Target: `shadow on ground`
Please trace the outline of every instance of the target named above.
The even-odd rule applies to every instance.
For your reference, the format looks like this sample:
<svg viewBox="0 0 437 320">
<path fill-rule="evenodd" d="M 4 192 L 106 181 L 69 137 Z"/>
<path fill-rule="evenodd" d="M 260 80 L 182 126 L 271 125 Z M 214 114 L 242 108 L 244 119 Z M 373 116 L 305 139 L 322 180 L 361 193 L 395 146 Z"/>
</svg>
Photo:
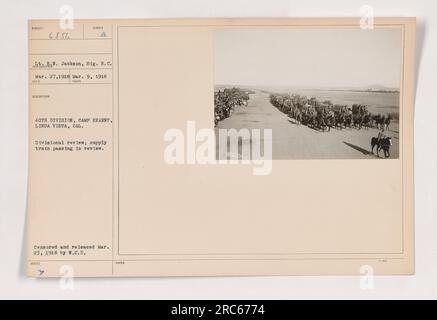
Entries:
<svg viewBox="0 0 437 320">
<path fill-rule="evenodd" d="M 350 143 L 343 141 L 344 144 L 360 152 L 365 155 L 370 155 L 376 157 L 373 153 L 365 149 Z"/>
</svg>

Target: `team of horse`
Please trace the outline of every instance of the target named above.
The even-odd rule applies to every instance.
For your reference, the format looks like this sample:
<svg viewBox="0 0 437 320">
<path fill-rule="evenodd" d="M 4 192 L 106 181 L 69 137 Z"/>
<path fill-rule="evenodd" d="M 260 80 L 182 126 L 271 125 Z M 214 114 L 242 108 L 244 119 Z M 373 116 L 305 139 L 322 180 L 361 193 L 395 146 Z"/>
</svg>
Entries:
<svg viewBox="0 0 437 320">
<path fill-rule="evenodd" d="M 322 132 L 329 131 L 334 128 L 342 130 L 347 128 L 362 129 L 376 128 L 388 131 L 393 118 L 392 114 L 372 114 L 368 109 L 366 105 L 358 104 L 353 104 L 352 106 L 335 104 L 328 100 L 324 101 L 320 101 L 314 97 L 309 98 L 295 94 L 270 94 L 270 100 L 271 104 L 290 117 L 296 125 L 305 125 L 309 127 Z M 377 157 L 382 149 L 386 158 L 390 157 L 390 148 L 392 141 L 390 137 L 373 137 L 371 140 L 371 152 L 373 153 L 376 146 Z"/>
<path fill-rule="evenodd" d="M 350 107 L 346 105 L 333 104 L 330 100 L 320 101 L 314 97 L 309 98 L 304 96 L 285 94 L 270 94 L 270 103 L 284 113 L 288 114 L 294 121 L 298 125 L 302 124 L 320 131 L 329 131 L 333 128 L 341 129 L 350 128 L 362 129 L 363 128 L 375 128 L 388 130 L 393 119 L 392 115 L 373 114 L 368 110 L 366 105 L 354 104 Z"/>
</svg>

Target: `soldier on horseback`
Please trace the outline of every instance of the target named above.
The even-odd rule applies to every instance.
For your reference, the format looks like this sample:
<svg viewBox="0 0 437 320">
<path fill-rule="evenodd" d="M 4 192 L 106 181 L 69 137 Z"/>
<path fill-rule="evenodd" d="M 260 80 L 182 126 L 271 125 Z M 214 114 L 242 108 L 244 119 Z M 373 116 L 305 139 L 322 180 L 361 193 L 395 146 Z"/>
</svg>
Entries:
<svg viewBox="0 0 437 320">
<path fill-rule="evenodd" d="M 390 148 L 392 144 L 392 138 L 390 137 L 386 137 L 384 128 L 381 128 L 380 132 L 378 133 L 378 137 L 373 137 L 371 140 L 371 152 L 373 153 L 374 148 L 376 145 L 377 155 L 379 158 L 379 151 L 382 149 L 384 152 L 385 159 L 390 157 Z"/>
<path fill-rule="evenodd" d="M 385 139 L 386 137 L 385 131 L 384 127 L 382 127 L 379 132 L 378 135 L 378 143 L 380 143 L 382 139 Z"/>
</svg>

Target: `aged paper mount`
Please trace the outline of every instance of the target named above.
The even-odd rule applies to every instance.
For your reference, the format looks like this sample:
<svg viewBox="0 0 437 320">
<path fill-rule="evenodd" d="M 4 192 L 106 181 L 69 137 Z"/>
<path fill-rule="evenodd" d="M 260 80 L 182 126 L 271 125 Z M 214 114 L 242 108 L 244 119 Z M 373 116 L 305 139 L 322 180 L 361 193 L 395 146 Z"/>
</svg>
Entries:
<svg viewBox="0 0 437 320">
<path fill-rule="evenodd" d="M 226 276 L 231 275 L 359 275 L 364 273 L 408 275 L 414 273 L 413 121 L 415 60 L 415 18 L 376 18 L 372 28 L 363 28 L 359 18 L 293 19 L 75 20 L 72 28 L 61 28 L 58 20 L 29 20 L 29 127 L 28 276 L 35 277 Z"/>
</svg>

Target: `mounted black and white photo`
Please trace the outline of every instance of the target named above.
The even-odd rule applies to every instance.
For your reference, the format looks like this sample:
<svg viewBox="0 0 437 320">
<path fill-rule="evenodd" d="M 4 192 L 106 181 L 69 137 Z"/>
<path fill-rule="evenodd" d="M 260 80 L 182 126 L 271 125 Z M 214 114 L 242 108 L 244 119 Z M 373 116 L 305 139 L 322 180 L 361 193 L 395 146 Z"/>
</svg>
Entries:
<svg viewBox="0 0 437 320">
<path fill-rule="evenodd" d="M 217 137 L 220 129 L 250 129 L 272 129 L 272 159 L 399 159 L 400 131 L 400 103 L 402 60 L 402 29 L 397 27 L 377 28 L 370 30 L 363 30 L 358 27 L 336 28 L 240 28 L 214 30 L 214 70 L 215 74 L 214 119 Z M 251 139 L 242 138 L 240 144 L 251 143 Z M 217 143 L 218 158 L 224 156 Z"/>
</svg>

